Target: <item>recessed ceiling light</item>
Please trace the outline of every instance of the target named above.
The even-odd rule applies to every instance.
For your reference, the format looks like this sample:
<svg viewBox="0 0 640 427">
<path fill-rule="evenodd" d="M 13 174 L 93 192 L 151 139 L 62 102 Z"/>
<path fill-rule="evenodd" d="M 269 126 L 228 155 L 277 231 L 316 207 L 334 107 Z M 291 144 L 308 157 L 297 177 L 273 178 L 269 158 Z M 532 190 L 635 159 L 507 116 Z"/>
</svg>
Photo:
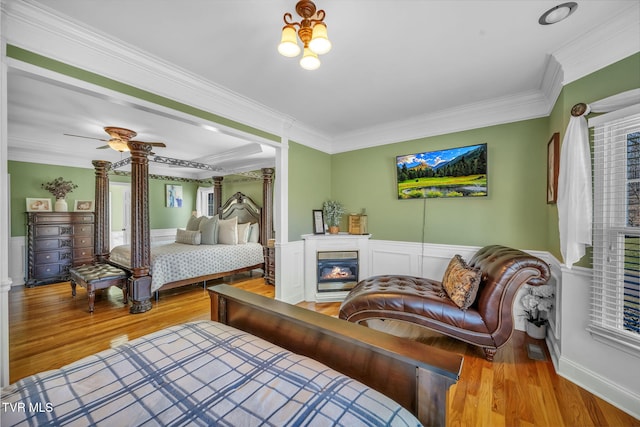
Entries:
<svg viewBox="0 0 640 427">
<path fill-rule="evenodd" d="M 576 10 L 578 6 L 576 2 L 567 2 L 554 7 L 545 12 L 539 19 L 539 24 L 543 25 L 547 25 L 554 24 L 561 21 L 565 19 L 570 15 Z"/>
</svg>

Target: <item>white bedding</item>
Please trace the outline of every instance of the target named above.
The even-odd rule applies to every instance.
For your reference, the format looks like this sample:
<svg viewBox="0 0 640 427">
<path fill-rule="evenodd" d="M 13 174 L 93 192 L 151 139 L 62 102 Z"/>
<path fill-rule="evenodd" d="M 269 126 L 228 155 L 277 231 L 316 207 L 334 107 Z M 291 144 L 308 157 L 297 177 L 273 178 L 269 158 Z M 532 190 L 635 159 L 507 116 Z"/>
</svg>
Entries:
<svg viewBox="0 0 640 427">
<path fill-rule="evenodd" d="M 151 260 L 150 273 L 152 277 L 151 289 L 153 293 L 166 283 L 219 273 L 227 272 L 263 263 L 264 259 L 262 244 L 254 243 L 231 245 L 190 245 L 177 243 L 151 245 Z M 112 249 L 109 260 L 126 267 L 130 267 L 130 245 L 121 245 Z"/>
</svg>

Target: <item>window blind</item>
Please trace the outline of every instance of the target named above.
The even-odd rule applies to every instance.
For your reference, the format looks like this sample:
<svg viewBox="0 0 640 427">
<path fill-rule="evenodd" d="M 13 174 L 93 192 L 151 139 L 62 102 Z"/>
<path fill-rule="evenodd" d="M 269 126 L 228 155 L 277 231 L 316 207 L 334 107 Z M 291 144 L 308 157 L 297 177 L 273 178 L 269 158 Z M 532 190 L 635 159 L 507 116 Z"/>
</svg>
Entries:
<svg viewBox="0 0 640 427">
<path fill-rule="evenodd" d="M 594 204 L 593 227 L 593 277 L 591 298 L 590 331 L 632 349 L 640 355 L 640 114 L 632 114 L 597 125 L 593 129 L 593 154 Z"/>
</svg>

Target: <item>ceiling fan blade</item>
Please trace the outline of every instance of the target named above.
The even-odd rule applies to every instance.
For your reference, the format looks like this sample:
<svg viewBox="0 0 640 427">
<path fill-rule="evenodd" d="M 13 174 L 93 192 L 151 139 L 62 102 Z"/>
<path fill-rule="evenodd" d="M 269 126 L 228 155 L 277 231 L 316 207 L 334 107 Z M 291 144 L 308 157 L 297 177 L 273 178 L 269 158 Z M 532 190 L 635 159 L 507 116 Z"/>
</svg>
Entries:
<svg viewBox="0 0 640 427">
<path fill-rule="evenodd" d="M 111 147 L 108 145 L 103 145 L 105 146 L 96 147 L 96 149 L 107 149 Z"/>
<path fill-rule="evenodd" d="M 128 141 L 131 142 L 135 142 L 149 145 L 155 147 L 166 147 L 166 144 L 161 142 L 153 142 L 135 141 Z"/>
<path fill-rule="evenodd" d="M 109 140 L 99 138 L 84 136 L 81 135 L 67 134 L 66 133 L 63 135 L 68 136 L 77 137 L 81 138 L 90 139 L 101 141 L 107 141 Z"/>
</svg>

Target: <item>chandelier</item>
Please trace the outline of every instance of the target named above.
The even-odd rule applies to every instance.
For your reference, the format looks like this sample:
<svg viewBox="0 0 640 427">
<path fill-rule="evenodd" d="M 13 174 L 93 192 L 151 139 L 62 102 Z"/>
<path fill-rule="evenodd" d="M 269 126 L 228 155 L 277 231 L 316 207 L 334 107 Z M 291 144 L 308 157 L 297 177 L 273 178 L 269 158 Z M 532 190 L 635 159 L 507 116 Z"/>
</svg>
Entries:
<svg viewBox="0 0 640 427">
<path fill-rule="evenodd" d="M 278 47 L 279 53 L 286 57 L 296 57 L 300 52 L 300 48 L 297 42 L 296 31 L 296 25 L 298 28 L 297 35 L 303 43 L 303 55 L 300 61 L 301 67 L 308 70 L 316 70 L 320 65 L 319 55 L 327 53 L 331 48 L 331 43 L 328 38 L 326 25 L 324 22 L 325 14 L 324 10 L 317 10 L 315 4 L 309 0 L 300 0 L 296 5 L 296 12 L 302 19 L 299 23 L 292 21 L 292 15 L 289 13 L 285 13 L 283 18 L 286 25 L 283 27 L 281 41 Z"/>
</svg>

